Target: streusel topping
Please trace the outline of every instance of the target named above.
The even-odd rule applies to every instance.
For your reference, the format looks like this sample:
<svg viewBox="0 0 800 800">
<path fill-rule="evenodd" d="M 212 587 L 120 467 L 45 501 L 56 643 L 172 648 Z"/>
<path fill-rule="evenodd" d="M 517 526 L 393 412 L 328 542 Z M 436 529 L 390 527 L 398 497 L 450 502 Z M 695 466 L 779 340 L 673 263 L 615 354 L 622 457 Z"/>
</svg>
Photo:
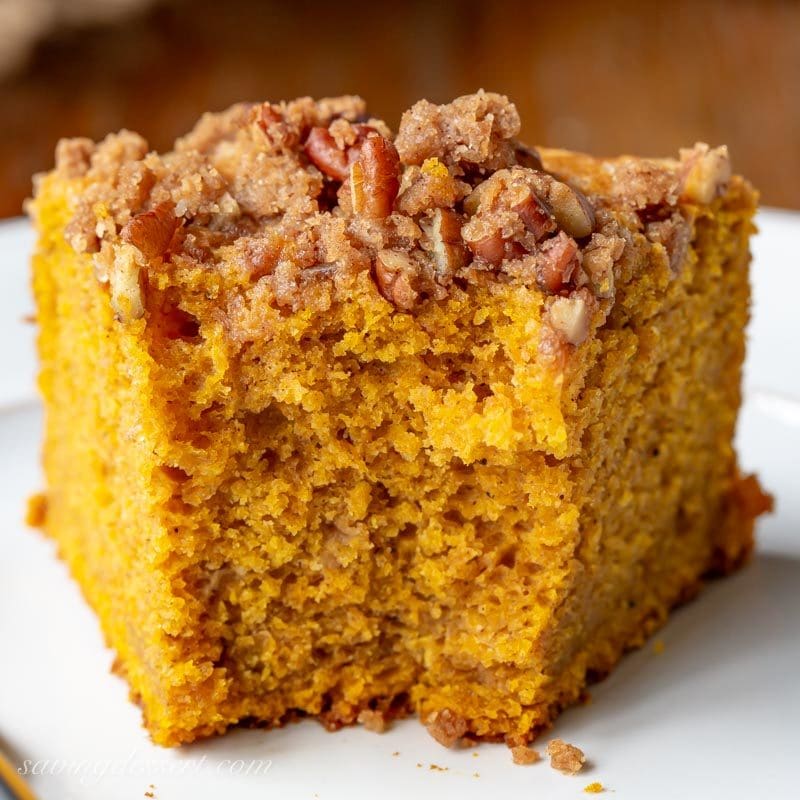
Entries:
<svg viewBox="0 0 800 800">
<path fill-rule="evenodd" d="M 354 274 L 369 270 L 379 293 L 401 313 L 412 313 L 423 303 L 445 300 L 452 287 L 490 280 L 523 282 L 542 291 L 549 330 L 562 344 L 578 345 L 586 338 L 591 315 L 613 304 L 615 269 L 634 233 L 664 245 L 674 270 L 679 270 L 690 236 L 689 206 L 710 203 L 731 176 L 726 149 L 699 144 L 672 160 L 625 158 L 600 162 L 587 158 L 586 174 L 559 175 L 557 151 L 544 169 L 539 154 L 516 141 L 521 124 L 515 106 L 503 95 L 480 91 L 440 106 L 421 100 L 403 115 L 396 137 L 383 122 L 368 116 L 364 101 L 357 97 L 236 105 L 222 113 L 206 114 L 169 154 L 156 154 L 139 135 L 124 130 L 95 145 L 82 138 L 59 143 L 56 170 L 79 183 L 67 237 L 74 250 L 92 254 L 99 280 L 109 283 L 114 308 L 122 321 L 146 314 L 141 275 L 176 264 L 215 269 L 223 259 L 236 265 L 236 280 L 264 282 L 266 301 L 295 309 L 318 302 L 320 281 L 342 289 Z"/>
</svg>

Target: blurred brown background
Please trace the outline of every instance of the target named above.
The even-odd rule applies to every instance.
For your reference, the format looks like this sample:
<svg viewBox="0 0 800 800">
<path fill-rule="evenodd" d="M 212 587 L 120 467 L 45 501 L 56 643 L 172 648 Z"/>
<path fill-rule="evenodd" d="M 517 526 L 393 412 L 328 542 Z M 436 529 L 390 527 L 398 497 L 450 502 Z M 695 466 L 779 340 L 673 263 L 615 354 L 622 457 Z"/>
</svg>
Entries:
<svg viewBox="0 0 800 800">
<path fill-rule="evenodd" d="M 697 140 L 730 145 L 735 167 L 757 183 L 766 204 L 800 208 L 800 3 L 681 0 L 677 2 L 522 2 L 518 0 L 406 1 L 395 6 L 378 2 L 288 2 L 243 0 L 84 0 L 91 8 L 79 16 L 68 0 L 0 0 L 0 145 L 0 216 L 18 215 L 33 172 L 50 167 L 56 139 L 66 135 L 100 136 L 125 126 L 142 132 L 156 149 L 164 149 L 206 109 L 220 109 L 239 99 L 282 99 L 304 94 L 361 93 L 374 112 L 396 126 L 401 111 L 421 96 L 440 102 L 480 87 L 506 93 L 518 104 L 523 120 L 523 137 L 531 142 L 612 155 L 624 151 L 663 156 Z"/>
</svg>

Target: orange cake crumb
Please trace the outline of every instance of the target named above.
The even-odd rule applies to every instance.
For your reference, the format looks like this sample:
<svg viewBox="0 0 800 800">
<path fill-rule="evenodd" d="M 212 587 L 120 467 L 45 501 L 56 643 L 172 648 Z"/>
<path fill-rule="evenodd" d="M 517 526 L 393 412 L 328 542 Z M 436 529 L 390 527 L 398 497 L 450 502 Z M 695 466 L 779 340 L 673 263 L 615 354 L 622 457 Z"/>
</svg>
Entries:
<svg viewBox="0 0 800 800">
<path fill-rule="evenodd" d="M 583 752 L 578 748 L 557 738 L 548 743 L 547 752 L 550 758 L 550 763 L 551 767 L 565 774 L 572 775 L 576 774 L 581 771 L 586 760 Z"/>
<path fill-rule="evenodd" d="M 27 505 L 25 519 L 26 524 L 32 527 L 42 527 L 46 521 L 47 509 L 47 498 L 45 494 L 41 493 L 36 493 L 29 498 Z"/>
<path fill-rule="evenodd" d="M 590 794 L 595 793 L 593 794 L 601 793 L 605 791 L 603 784 L 599 782 L 593 782 L 585 786 L 583 791 Z"/>
<path fill-rule="evenodd" d="M 754 519 L 771 505 L 754 479 L 740 475 L 732 442 L 739 401 L 749 297 L 748 265 L 756 192 L 731 170 L 727 149 L 698 143 L 671 158 L 601 157 L 522 145 L 518 112 L 508 97 L 481 91 L 441 105 L 422 100 L 404 113 L 395 133 L 357 97 L 242 104 L 204 118 L 167 153 L 157 153 L 135 132 L 60 142 L 54 171 L 38 177 L 30 209 L 38 233 L 33 272 L 45 423 L 43 458 L 47 492 L 31 502 L 29 520 L 45 527 L 95 610 L 155 742 L 169 747 L 215 734 L 244 721 L 272 726 L 310 714 L 331 730 L 358 722 L 378 730 L 397 717 L 416 712 L 441 744 L 485 740 L 525 745 L 582 695 L 588 677 L 608 672 L 627 649 L 641 644 L 712 573 L 735 569 L 752 552 Z"/>
</svg>

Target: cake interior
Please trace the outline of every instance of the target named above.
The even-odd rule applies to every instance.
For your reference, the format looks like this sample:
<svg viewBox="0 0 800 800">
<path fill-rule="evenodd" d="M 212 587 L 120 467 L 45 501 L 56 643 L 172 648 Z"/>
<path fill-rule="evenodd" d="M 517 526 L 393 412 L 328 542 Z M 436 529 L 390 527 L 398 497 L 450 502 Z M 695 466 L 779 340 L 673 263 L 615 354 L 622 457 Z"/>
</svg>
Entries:
<svg viewBox="0 0 800 800">
<path fill-rule="evenodd" d="M 684 262 L 675 271 L 663 247 L 646 243 L 629 249 L 616 280 L 616 300 L 604 325 L 558 369 L 536 355 L 543 327 L 538 289 L 499 281 L 453 288 L 446 300 L 400 315 L 375 290 L 368 271 L 352 275 L 347 301 L 321 294 L 317 308 L 241 307 L 236 322 L 216 317 L 207 299 L 226 290 L 226 268 L 149 277 L 149 315 L 120 328 L 87 255 L 77 255 L 63 240 L 70 209 L 63 185 L 49 177 L 36 203 L 42 236 L 34 265 L 46 416 L 47 527 L 99 616 L 159 744 L 175 745 L 247 720 L 273 725 L 298 714 L 316 715 L 333 728 L 374 710 L 384 716 L 454 710 L 476 738 L 526 740 L 581 694 L 587 674 L 603 673 L 664 620 L 670 608 L 696 591 L 708 570 L 735 566 L 750 552 L 752 531 L 732 448 L 748 302 L 747 264 L 755 196 L 739 178 L 709 207 L 698 209 Z M 557 167 L 580 178 L 584 162 L 561 157 Z"/>
</svg>

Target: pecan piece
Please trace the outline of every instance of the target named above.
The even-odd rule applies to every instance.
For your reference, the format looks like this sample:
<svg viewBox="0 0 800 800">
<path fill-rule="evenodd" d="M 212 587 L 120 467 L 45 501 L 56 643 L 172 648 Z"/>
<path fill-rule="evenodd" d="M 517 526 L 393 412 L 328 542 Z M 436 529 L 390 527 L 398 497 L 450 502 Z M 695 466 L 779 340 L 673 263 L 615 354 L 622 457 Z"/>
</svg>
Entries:
<svg viewBox="0 0 800 800">
<path fill-rule="evenodd" d="M 552 213 L 559 228 L 575 239 L 590 235 L 594 226 L 595 221 L 593 208 L 586 197 L 578 190 L 571 186 L 556 179 L 545 173 L 535 173 L 533 180 L 534 190 L 538 198 Z"/>
<path fill-rule="evenodd" d="M 681 149 L 680 156 L 683 167 L 680 198 L 684 200 L 701 204 L 708 204 L 723 192 L 731 176 L 731 167 L 727 146 L 711 148 L 705 143 L 696 143 L 692 149 Z"/>
<path fill-rule="evenodd" d="M 435 269 L 435 277 L 439 283 L 449 283 L 455 273 L 466 264 L 467 258 L 465 249 L 461 236 L 461 218 L 457 213 L 449 209 L 438 208 L 433 211 L 430 226 L 427 231 L 431 246 Z"/>
<path fill-rule="evenodd" d="M 117 320 L 124 323 L 130 322 L 143 316 L 145 309 L 140 277 L 141 271 L 137 250 L 132 244 L 124 244 L 115 249 L 112 266 L 108 275 L 111 304 Z"/>
<path fill-rule="evenodd" d="M 120 235 L 123 241 L 134 246 L 148 259 L 160 258 L 166 252 L 179 225 L 179 220 L 174 216 L 172 204 L 164 202 L 159 204 L 152 210 L 135 215 L 122 229 Z"/>
<path fill-rule="evenodd" d="M 255 115 L 256 124 L 262 130 L 269 141 L 276 148 L 290 149 L 296 146 L 299 140 L 299 133 L 295 127 L 288 123 L 278 107 L 266 101 L 256 110 Z"/>
<path fill-rule="evenodd" d="M 371 134 L 364 140 L 357 158 L 350 166 L 350 185 L 353 210 L 358 215 L 372 219 L 382 219 L 392 213 L 393 205 L 398 193 L 400 184 L 400 161 L 396 148 L 389 140 L 378 134 Z"/>
<path fill-rule="evenodd" d="M 540 201 L 530 193 L 511 208 L 518 213 L 524 224 L 527 230 L 533 234 L 537 241 L 543 238 L 545 235 L 554 231 L 556 224 L 551 216 L 543 206 Z"/>
<path fill-rule="evenodd" d="M 348 157 L 344 150 L 338 148 L 332 135 L 326 127 L 313 127 L 309 133 L 304 146 L 305 153 L 311 162 L 327 176 L 339 181 L 344 181 L 348 175 Z"/>
<path fill-rule="evenodd" d="M 375 264 L 375 277 L 378 288 L 383 297 L 392 303 L 401 310 L 408 311 L 413 307 L 419 294 L 414 287 L 419 273 L 417 266 L 409 254 L 402 251 L 392 250 L 382 250 L 377 253 Z"/>
<path fill-rule="evenodd" d="M 547 312 L 547 322 L 563 341 L 576 346 L 584 342 L 588 336 L 591 319 L 592 306 L 591 297 L 586 289 L 581 289 L 567 297 L 555 297 Z"/>
<path fill-rule="evenodd" d="M 600 298 L 607 298 L 614 296 L 614 265 L 621 256 L 625 246 L 625 240 L 618 236 L 595 233 L 583 252 L 582 266 L 588 277 L 595 295 Z"/>
<path fill-rule="evenodd" d="M 570 281 L 578 264 L 578 244 L 564 232 L 560 231 L 557 236 L 551 238 L 542 243 L 541 248 L 536 255 L 536 276 L 539 287 L 549 293 L 554 294 L 560 291 Z"/>
<path fill-rule="evenodd" d="M 688 252 L 691 236 L 691 227 L 688 221 L 679 213 L 675 211 L 670 218 L 647 223 L 645 227 L 645 234 L 650 241 L 661 245 L 665 248 L 669 261 L 670 267 L 673 273 L 677 273 L 684 262 Z"/>
<path fill-rule="evenodd" d="M 505 256 L 505 247 L 506 243 L 499 231 L 496 231 L 478 239 L 467 239 L 466 243 L 475 256 L 495 266 L 499 265 L 503 260 Z"/>
</svg>

